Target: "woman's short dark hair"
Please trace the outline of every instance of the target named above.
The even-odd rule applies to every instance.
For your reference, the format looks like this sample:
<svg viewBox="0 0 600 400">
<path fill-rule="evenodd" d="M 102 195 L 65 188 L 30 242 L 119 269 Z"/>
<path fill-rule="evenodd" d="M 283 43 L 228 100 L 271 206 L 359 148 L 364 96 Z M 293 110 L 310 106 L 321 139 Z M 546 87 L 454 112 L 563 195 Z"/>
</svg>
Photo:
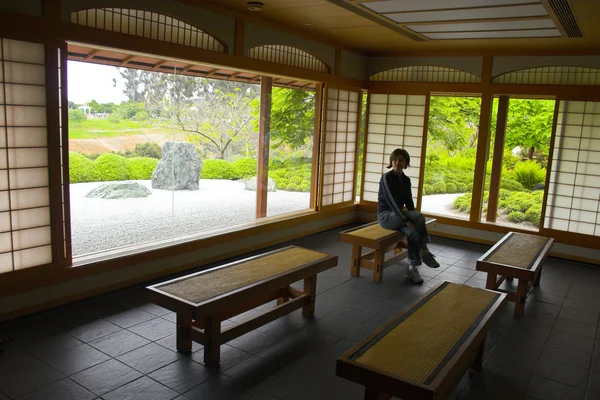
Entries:
<svg viewBox="0 0 600 400">
<path fill-rule="evenodd" d="M 393 151 L 390 155 L 388 168 L 392 168 L 392 164 L 393 160 L 399 156 L 403 157 L 405 161 L 404 169 L 406 169 L 410 164 L 410 157 L 407 151 L 403 149 L 398 148 Z"/>
</svg>

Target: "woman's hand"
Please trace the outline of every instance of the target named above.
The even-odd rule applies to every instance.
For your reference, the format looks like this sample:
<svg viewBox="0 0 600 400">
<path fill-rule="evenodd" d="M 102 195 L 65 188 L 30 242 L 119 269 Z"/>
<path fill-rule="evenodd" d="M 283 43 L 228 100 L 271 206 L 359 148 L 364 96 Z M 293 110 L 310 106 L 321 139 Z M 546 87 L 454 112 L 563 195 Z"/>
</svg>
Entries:
<svg viewBox="0 0 600 400">
<path fill-rule="evenodd" d="M 408 221 L 410 222 L 407 222 L 407 224 L 412 230 L 416 232 L 416 225 L 412 222 Z"/>
</svg>

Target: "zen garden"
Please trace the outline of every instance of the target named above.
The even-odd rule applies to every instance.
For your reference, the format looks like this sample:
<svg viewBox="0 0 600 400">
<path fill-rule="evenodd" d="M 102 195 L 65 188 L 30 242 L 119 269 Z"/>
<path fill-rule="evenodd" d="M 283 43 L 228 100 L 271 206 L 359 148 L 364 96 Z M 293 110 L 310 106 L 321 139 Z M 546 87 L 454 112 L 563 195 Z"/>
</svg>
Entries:
<svg viewBox="0 0 600 400">
<path fill-rule="evenodd" d="M 119 104 L 91 101 L 85 104 L 69 103 L 69 147 L 70 178 L 72 197 L 77 185 L 85 183 L 99 183 L 94 187 L 86 186 L 86 197 L 94 197 L 102 183 L 125 181 L 145 182 L 144 193 L 125 197 L 153 196 L 151 189 L 182 190 L 198 190 L 198 175 L 200 183 L 217 180 L 243 183 L 246 190 L 256 190 L 259 106 L 259 85 L 127 69 L 120 69 L 119 74 L 124 83 L 124 93 L 127 99 Z M 435 209 L 424 207 L 422 211 L 466 218 L 470 211 L 481 99 L 476 97 L 431 96 L 422 205 L 435 204 Z M 539 226 L 554 105 L 554 100 L 510 99 L 501 182 L 498 204 L 498 222 L 533 228 Z M 299 195 L 306 199 L 311 187 L 315 98 L 314 92 L 274 87 L 272 95 L 269 171 L 269 190 Z M 195 185 L 179 187 L 158 182 L 165 143 L 177 143 L 196 165 L 190 181 L 196 181 Z M 363 95 L 363 110 L 359 158 L 359 174 L 362 161 L 366 99 Z M 492 160 L 489 156 L 483 212 L 487 211 L 488 191 Z M 443 196 L 444 204 L 430 201 Z M 492 126 L 496 123 L 495 102 Z M 307 201 L 299 208 L 308 209 Z M 78 240 L 74 231 L 74 247 Z M 281 212 L 297 211 L 288 209 Z"/>
</svg>

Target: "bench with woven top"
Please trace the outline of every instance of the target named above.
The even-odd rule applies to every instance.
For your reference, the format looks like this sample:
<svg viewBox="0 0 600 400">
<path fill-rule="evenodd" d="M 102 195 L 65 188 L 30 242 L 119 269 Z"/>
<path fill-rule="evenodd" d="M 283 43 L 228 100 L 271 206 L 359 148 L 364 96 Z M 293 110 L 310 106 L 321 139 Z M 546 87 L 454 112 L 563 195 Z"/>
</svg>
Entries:
<svg viewBox="0 0 600 400">
<path fill-rule="evenodd" d="M 481 369 L 486 335 L 505 300 L 506 294 L 452 283 L 444 282 L 424 295 L 367 338 L 348 351 L 337 360 L 336 375 L 365 386 L 365 399 L 388 399 L 394 396 L 404 400 L 417 399 L 446 399 L 469 368 Z"/>
<path fill-rule="evenodd" d="M 508 294 L 507 300 L 515 302 L 514 315 L 519 316 L 523 315 L 527 295 L 531 286 L 539 286 L 542 270 L 542 264 L 551 249 L 554 239 L 535 235 L 512 232 L 509 232 L 476 262 L 476 269 L 487 273 L 486 288 L 504 292 Z M 505 280 L 518 279 L 517 292 L 505 289 L 500 287 Z"/>
<path fill-rule="evenodd" d="M 178 278 L 148 287 L 149 301 L 175 312 L 177 316 L 176 339 L 178 352 L 191 353 L 192 340 L 204 345 L 204 360 L 207 365 L 215 366 L 220 362 L 220 345 L 225 343 L 293 311 L 301 308 L 304 317 L 314 316 L 317 279 L 317 274 L 337 265 L 337 257 L 295 246 L 284 248 L 208 270 Z M 276 306 L 240 323 L 221 331 L 221 322 L 230 318 L 267 303 L 277 298 Z M 289 285 L 303 279 L 304 283 L 303 292 Z"/>
<path fill-rule="evenodd" d="M 340 232 L 340 241 L 344 243 L 348 243 L 352 244 L 351 275 L 356 277 L 360 276 L 360 269 L 363 268 L 373 270 L 373 280 L 377 282 L 381 282 L 383 277 L 383 269 L 403 259 L 407 258 L 407 245 L 404 234 L 399 231 L 382 228 L 377 221 L 354 228 Z M 363 248 L 374 249 L 362 255 Z M 427 219 L 426 224 L 434 223 L 436 219 Z M 394 255 L 386 257 L 386 253 L 394 250 Z"/>
</svg>

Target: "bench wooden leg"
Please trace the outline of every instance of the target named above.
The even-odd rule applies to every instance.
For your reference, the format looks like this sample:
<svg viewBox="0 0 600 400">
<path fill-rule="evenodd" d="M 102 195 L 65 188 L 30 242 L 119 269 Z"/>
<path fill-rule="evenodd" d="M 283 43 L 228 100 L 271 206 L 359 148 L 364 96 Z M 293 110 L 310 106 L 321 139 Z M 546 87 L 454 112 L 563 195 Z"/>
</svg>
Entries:
<svg viewBox="0 0 600 400">
<path fill-rule="evenodd" d="M 277 302 L 276 303 L 278 306 L 288 301 L 289 301 L 290 297 L 286 296 L 282 296 L 282 297 L 277 298 Z M 289 287 L 288 285 L 288 289 L 289 291 Z"/>
<path fill-rule="evenodd" d="M 526 299 L 528 288 L 528 281 L 523 279 L 518 279 L 518 286 L 516 294 L 515 303 L 515 307 L 514 316 L 523 316 Z"/>
<path fill-rule="evenodd" d="M 362 253 L 362 246 L 360 246 L 353 244 L 352 251 L 352 253 L 351 276 L 358 277 L 360 276 L 360 261 Z"/>
<path fill-rule="evenodd" d="M 375 250 L 374 265 L 373 280 L 376 282 L 382 282 L 383 276 L 384 253 L 382 250 Z"/>
<path fill-rule="evenodd" d="M 221 321 L 215 316 L 211 316 L 204 319 L 205 334 L 204 355 L 204 361 L 207 366 L 217 366 L 220 361 L 220 335 Z"/>
<path fill-rule="evenodd" d="M 541 278 L 542 271 L 542 267 L 541 265 L 537 272 L 534 278 L 533 285 L 534 286 L 539 286 Z"/>
<path fill-rule="evenodd" d="M 486 289 L 496 290 L 494 289 L 496 289 L 497 275 L 497 274 L 492 273 L 488 272 L 487 274 L 486 285 Z"/>
<path fill-rule="evenodd" d="M 477 371 L 481 371 L 482 369 L 483 362 L 485 350 L 486 340 L 487 336 L 485 336 L 482 342 L 479 347 L 477 355 L 471 366 L 471 368 Z"/>
<path fill-rule="evenodd" d="M 365 390 L 364 400 L 386 400 L 391 399 L 392 396 L 382 393 L 374 389 L 366 387 Z"/>
<path fill-rule="evenodd" d="M 316 275 L 304 278 L 304 293 L 310 295 L 310 304 L 303 306 L 302 311 L 302 315 L 305 317 L 310 317 L 314 316 L 315 310 L 315 304 L 317 289 L 317 276 Z"/>
<path fill-rule="evenodd" d="M 191 353 L 192 347 L 192 342 L 190 332 L 192 324 L 192 319 L 181 315 L 177 314 L 176 321 L 177 321 L 176 330 L 176 343 L 177 351 L 183 353 Z"/>
</svg>

